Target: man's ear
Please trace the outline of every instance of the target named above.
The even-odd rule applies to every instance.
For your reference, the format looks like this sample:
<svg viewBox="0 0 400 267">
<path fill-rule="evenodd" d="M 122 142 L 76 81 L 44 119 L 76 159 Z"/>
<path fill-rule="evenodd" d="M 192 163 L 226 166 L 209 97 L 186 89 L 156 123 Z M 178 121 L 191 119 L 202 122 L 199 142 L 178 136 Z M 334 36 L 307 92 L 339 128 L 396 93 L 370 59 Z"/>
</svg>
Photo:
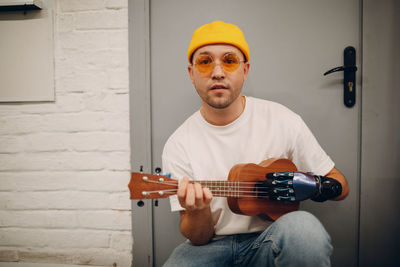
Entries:
<svg viewBox="0 0 400 267">
<path fill-rule="evenodd" d="M 250 64 L 248 61 L 244 63 L 244 81 L 247 79 L 249 71 L 250 65 Z"/>
<path fill-rule="evenodd" d="M 188 65 L 188 71 L 192 84 L 194 84 L 194 79 L 193 74 L 194 68 L 193 70 L 193 65 L 189 64 L 191 65 Z"/>
</svg>

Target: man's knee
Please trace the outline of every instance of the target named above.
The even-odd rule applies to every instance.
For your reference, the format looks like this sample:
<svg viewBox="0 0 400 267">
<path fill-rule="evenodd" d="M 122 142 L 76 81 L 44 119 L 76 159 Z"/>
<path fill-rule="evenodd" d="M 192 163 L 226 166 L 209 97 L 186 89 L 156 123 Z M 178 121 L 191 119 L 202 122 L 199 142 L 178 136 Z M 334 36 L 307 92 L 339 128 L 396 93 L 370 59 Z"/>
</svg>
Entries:
<svg viewBox="0 0 400 267">
<path fill-rule="evenodd" d="M 278 219 L 275 223 L 277 227 L 282 229 L 283 238 L 287 242 L 293 242 L 301 244 L 307 244 L 308 249 L 310 249 L 314 246 L 315 248 L 319 248 L 322 246 L 330 246 L 330 237 L 329 235 L 321 223 L 315 216 L 308 212 L 302 211 L 295 211 L 287 214 Z"/>
</svg>

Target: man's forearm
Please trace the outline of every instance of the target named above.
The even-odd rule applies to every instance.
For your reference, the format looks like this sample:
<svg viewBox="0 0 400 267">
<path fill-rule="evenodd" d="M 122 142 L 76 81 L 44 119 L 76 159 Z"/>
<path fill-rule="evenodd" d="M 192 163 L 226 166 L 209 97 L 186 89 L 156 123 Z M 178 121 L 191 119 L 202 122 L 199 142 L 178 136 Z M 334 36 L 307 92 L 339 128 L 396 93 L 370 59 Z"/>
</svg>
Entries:
<svg viewBox="0 0 400 267">
<path fill-rule="evenodd" d="M 181 211 L 181 220 L 180 229 L 182 234 L 187 238 L 195 245 L 203 245 L 208 243 L 214 234 L 214 225 L 212 220 L 211 211 L 209 207 L 201 210 L 191 211 Z"/>
</svg>

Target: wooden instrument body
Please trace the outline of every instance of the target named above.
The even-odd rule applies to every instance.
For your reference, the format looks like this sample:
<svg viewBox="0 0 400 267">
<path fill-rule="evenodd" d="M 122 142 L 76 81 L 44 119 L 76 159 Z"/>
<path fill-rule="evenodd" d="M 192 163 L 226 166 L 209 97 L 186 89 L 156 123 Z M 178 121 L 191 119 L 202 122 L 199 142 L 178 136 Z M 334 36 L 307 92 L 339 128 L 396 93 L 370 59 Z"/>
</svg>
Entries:
<svg viewBox="0 0 400 267">
<path fill-rule="evenodd" d="M 233 213 L 251 216 L 262 215 L 267 215 L 267 219 L 275 220 L 281 216 L 289 212 L 298 210 L 299 206 L 299 202 L 282 201 L 265 199 L 266 198 L 240 198 L 228 197 L 227 199 L 229 207 Z M 228 181 L 243 181 L 254 182 L 254 186 L 257 181 L 262 181 L 266 179 L 265 175 L 268 173 L 277 172 L 297 171 L 296 167 L 290 160 L 284 159 L 269 159 L 257 164 L 239 164 L 234 166 L 231 170 L 228 177 Z"/>
</svg>

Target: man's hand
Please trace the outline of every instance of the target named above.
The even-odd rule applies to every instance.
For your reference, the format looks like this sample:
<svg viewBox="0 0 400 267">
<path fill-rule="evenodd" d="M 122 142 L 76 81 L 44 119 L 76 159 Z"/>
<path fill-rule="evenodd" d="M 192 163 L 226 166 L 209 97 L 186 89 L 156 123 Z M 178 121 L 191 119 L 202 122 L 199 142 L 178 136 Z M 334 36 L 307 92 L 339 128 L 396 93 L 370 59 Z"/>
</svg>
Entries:
<svg viewBox="0 0 400 267">
<path fill-rule="evenodd" d="M 181 220 L 180 229 L 183 235 L 191 241 L 195 245 L 202 245 L 208 243 L 214 233 L 214 225 L 212 219 L 210 205 L 212 198 L 212 193 L 208 188 L 204 188 L 198 183 L 190 183 L 188 178 L 184 177 L 179 183 L 177 195 L 180 205 L 186 210 L 181 212 Z"/>
<path fill-rule="evenodd" d="M 318 202 L 322 202 L 328 200 L 339 200 L 343 199 L 347 196 L 349 191 L 347 182 L 344 176 L 334 167 L 326 176 L 318 176 L 311 173 L 297 172 L 275 172 L 266 174 L 268 179 L 264 181 L 265 187 L 270 190 L 265 192 L 268 193 L 271 199 L 277 200 L 300 201 L 311 199 Z"/>
<path fill-rule="evenodd" d="M 189 182 L 188 178 L 184 177 L 180 182 L 178 188 L 177 194 L 180 205 L 185 208 L 187 212 L 192 212 L 209 208 L 212 199 L 212 195 L 211 191 L 207 188 L 203 188 L 199 183 L 193 183 L 195 184 Z"/>
</svg>

